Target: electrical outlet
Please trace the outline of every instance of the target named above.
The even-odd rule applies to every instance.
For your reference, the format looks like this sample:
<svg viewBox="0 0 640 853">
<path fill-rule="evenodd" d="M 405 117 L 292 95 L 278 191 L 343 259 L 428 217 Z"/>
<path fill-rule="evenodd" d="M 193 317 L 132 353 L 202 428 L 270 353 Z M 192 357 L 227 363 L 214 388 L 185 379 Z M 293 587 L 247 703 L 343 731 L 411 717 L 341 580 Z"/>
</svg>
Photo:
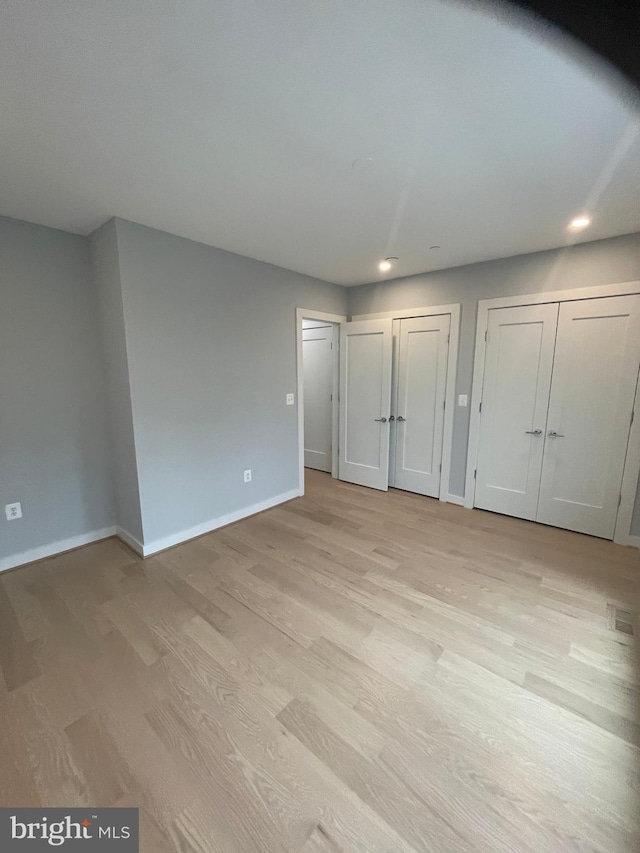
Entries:
<svg viewBox="0 0 640 853">
<path fill-rule="evenodd" d="M 467 407 L 468 405 L 468 395 L 464 394 L 460 394 L 459 396 L 458 394 L 458 406 L 461 407 Z"/>
<path fill-rule="evenodd" d="M 294 395 L 293 393 L 290 393 L 286 394 L 286 405 L 291 406 L 289 405 L 294 405 Z"/>
<path fill-rule="evenodd" d="M 5 505 L 5 510 L 6 518 L 8 521 L 22 518 L 22 509 L 20 501 L 15 503 Z"/>
<path fill-rule="evenodd" d="M 252 481 L 252 473 L 251 469 L 246 469 L 244 472 L 244 483 L 248 483 Z"/>
</svg>

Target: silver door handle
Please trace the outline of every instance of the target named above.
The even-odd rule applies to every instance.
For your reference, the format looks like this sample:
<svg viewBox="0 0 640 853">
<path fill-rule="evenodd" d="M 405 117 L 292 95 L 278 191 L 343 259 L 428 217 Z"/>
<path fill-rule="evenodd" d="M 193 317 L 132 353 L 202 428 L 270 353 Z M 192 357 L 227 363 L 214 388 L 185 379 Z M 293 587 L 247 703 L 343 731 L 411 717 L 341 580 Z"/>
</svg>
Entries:
<svg viewBox="0 0 640 853">
<path fill-rule="evenodd" d="M 405 422 L 406 420 L 407 419 L 402 416 L 398 416 L 397 419 L 398 422 Z"/>
<path fill-rule="evenodd" d="M 379 418 L 373 419 L 377 422 L 387 423 L 387 418 L 385 417 L 381 417 L 383 418 Z"/>
<path fill-rule="evenodd" d="M 549 431 L 548 432 L 548 437 L 554 437 L 552 438 L 559 437 L 566 437 L 562 434 L 560 434 L 555 431 L 551 430 Z"/>
<path fill-rule="evenodd" d="M 526 434 L 536 435 L 540 435 L 542 434 L 542 430 L 540 429 L 534 429 L 536 430 L 525 431 Z"/>
</svg>

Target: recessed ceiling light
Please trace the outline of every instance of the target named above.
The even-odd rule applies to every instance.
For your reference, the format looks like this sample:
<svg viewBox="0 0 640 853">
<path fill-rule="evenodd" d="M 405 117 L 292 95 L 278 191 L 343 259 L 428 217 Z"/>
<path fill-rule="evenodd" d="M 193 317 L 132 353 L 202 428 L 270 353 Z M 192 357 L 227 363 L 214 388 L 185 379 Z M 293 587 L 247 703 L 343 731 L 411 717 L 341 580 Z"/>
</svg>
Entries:
<svg viewBox="0 0 640 853">
<path fill-rule="evenodd" d="M 587 227 L 591 223 L 591 218 L 585 215 L 574 218 L 570 223 L 570 228 L 575 230 L 579 230 Z"/>
<path fill-rule="evenodd" d="M 387 272 L 391 270 L 393 266 L 397 263 L 398 259 L 397 257 L 389 257 L 382 260 L 378 263 L 378 268 L 380 272 Z"/>
</svg>

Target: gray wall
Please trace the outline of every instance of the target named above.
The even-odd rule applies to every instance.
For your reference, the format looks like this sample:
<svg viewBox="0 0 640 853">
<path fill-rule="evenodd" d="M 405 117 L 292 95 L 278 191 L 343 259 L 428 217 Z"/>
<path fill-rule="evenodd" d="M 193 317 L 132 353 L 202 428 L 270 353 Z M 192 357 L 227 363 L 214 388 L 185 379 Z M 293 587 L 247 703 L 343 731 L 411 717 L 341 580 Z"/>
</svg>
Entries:
<svg viewBox="0 0 640 853">
<path fill-rule="evenodd" d="M 457 393 L 470 394 L 471 390 L 477 302 L 481 299 L 599 285 L 640 279 L 640 233 L 578 245 L 570 248 L 547 251 L 459 267 L 395 280 L 390 282 L 369 284 L 349 289 L 349 311 L 351 315 L 461 302 L 461 329 L 457 383 Z M 463 496 L 465 487 L 466 458 L 470 409 L 455 407 L 453 447 L 450 493 Z M 640 502 L 636 501 L 633 530 L 640 531 Z"/>
<path fill-rule="evenodd" d="M 297 407 L 285 406 L 285 394 L 296 391 L 295 308 L 301 307 L 346 314 L 346 290 L 286 270 L 118 219 L 116 224 L 124 305 L 144 540 L 148 544 L 295 489 L 298 485 Z M 243 470 L 251 467 L 254 481 L 243 484 Z"/>
<path fill-rule="evenodd" d="M 97 313 L 86 238 L 39 226 L 0 217 L 0 286 L 2 295 L 0 313 L 0 562 L 11 556 L 113 525 L 115 516 L 106 421 L 106 405 Z M 21 500 L 24 518 L 9 522 L 5 521 L 4 504 Z"/>
<path fill-rule="evenodd" d="M 457 393 L 470 393 L 477 299 L 640 279 L 640 233 L 555 251 L 483 263 L 349 290 L 121 220 L 112 220 L 88 239 L 0 217 L 0 510 L 7 502 L 23 501 L 24 519 L 8 523 L 0 512 L 0 564 L 18 554 L 111 526 L 117 523 L 141 542 L 152 543 L 297 488 L 297 407 L 286 407 L 284 394 L 295 391 L 295 307 L 354 314 L 456 302 L 463 304 Z M 463 494 L 469 409 L 456 409 L 451 493 Z M 640 488 L 632 532 L 640 536 Z M 241 474 L 252 467 L 254 482 L 244 485 Z M 116 459 L 112 470 L 107 422 Z"/>
<path fill-rule="evenodd" d="M 113 454 L 113 472 L 115 483 L 117 526 L 139 542 L 143 543 L 143 536 L 134 434 L 127 344 L 125 330 L 125 320 L 115 220 L 113 219 L 92 234 L 89 240 L 95 285 L 100 311 L 100 327 L 104 356 L 109 401 L 108 412 L 109 429 Z"/>
</svg>

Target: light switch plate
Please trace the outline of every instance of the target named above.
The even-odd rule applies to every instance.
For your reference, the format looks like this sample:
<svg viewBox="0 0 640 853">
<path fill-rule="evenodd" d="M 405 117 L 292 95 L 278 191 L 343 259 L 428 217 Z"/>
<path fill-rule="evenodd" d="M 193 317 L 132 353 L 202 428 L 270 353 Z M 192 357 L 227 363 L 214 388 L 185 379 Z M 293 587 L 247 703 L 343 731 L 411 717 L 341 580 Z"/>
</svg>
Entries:
<svg viewBox="0 0 640 853">
<path fill-rule="evenodd" d="M 294 405 L 294 395 L 293 393 L 290 393 L 286 394 L 286 405 Z"/>
<path fill-rule="evenodd" d="M 467 407 L 468 405 L 468 395 L 464 394 L 460 394 L 459 396 L 458 394 L 458 406 L 461 407 Z"/>
</svg>

